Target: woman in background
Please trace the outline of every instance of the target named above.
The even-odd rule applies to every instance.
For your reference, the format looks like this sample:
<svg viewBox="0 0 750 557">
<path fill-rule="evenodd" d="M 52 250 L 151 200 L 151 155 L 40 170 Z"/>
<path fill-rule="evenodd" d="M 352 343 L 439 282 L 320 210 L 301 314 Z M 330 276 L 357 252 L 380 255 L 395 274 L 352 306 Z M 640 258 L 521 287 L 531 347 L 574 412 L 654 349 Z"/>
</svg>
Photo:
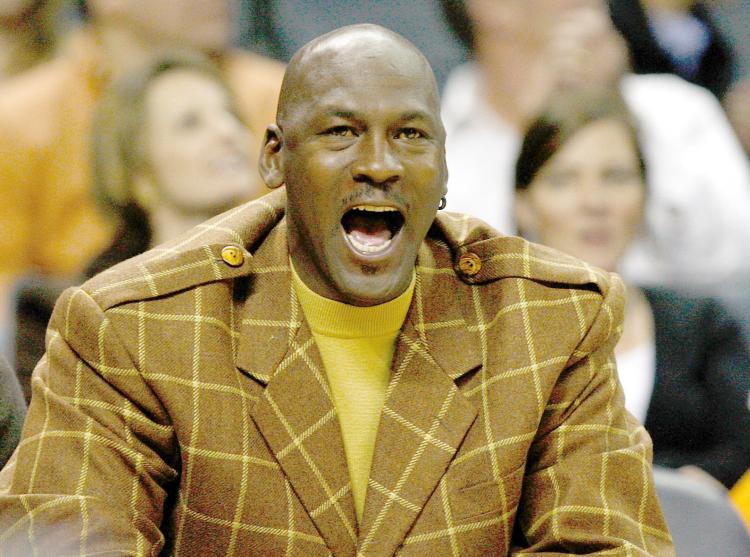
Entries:
<svg viewBox="0 0 750 557">
<path fill-rule="evenodd" d="M 108 214 L 119 222 L 112 244 L 90 264 L 82 280 L 177 236 L 213 216 L 265 192 L 249 150 L 253 143 L 249 130 L 240 119 L 230 92 L 211 63 L 200 55 L 183 53 L 165 59 L 116 81 L 104 95 L 98 107 L 93 128 L 93 168 L 95 193 Z M 60 285 L 40 278 L 25 280 L 19 290 L 16 311 L 16 367 L 28 401 L 30 395 L 30 374 L 44 351 L 44 334 L 54 303 L 61 291 Z"/>
<path fill-rule="evenodd" d="M 615 350 L 619 377 L 624 389 L 626 408 L 642 422 L 653 438 L 655 465 L 706 472 L 729 488 L 750 465 L 750 410 L 747 405 L 750 388 L 750 355 L 736 323 L 716 301 L 687 297 L 668 290 L 628 285 L 623 334 Z M 609 271 L 615 271 L 643 223 L 648 194 L 645 179 L 646 169 L 632 118 L 617 93 L 598 90 L 557 96 L 527 130 L 516 166 L 515 216 L 520 234 Z"/>
</svg>

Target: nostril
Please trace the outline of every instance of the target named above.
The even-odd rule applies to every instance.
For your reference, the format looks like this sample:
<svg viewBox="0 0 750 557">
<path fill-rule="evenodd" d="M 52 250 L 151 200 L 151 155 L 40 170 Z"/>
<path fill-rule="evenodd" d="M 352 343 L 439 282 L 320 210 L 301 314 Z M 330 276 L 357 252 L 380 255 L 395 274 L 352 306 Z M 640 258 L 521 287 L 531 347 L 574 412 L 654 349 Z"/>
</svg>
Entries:
<svg viewBox="0 0 750 557">
<path fill-rule="evenodd" d="M 391 161 L 387 162 L 381 161 L 378 162 L 372 161 L 356 164 L 352 169 L 352 177 L 357 182 L 376 184 L 390 184 L 399 180 L 402 175 L 402 170 L 401 165 Z"/>
<path fill-rule="evenodd" d="M 401 177 L 397 175 L 392 175 L 382 179 L 367 173 L 355 173 L 352 178 L 356 183 L 360 183 L 378 187 L 389 187 L 396 183 Z"/>
</svg>

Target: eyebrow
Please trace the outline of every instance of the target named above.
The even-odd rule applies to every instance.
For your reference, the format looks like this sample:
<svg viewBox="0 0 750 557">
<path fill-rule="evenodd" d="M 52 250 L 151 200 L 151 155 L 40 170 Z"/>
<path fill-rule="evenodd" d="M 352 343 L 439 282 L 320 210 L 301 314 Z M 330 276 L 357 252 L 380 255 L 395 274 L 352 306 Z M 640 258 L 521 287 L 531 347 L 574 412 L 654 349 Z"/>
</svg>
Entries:
<svg viewBox="0 0 750 557">
<path fill-rule="evenodd" d="M 402 113 L 402 114 L 400 119 L 405 121 L 420 120 L 418 119 L 428 120 L 432 120 L 432 117 L 427 113 L 423 111 L 419 110 L 413 111 Z"/>
<path fill-rule="evenodd" d="M 432 117 L 427 112 L 420 110 L 413 110 L 402 113 L 399 118 L 400 121 L 405 121 L 422 120 L 431 121 Z M 360 113 L 354 111 L 344 110 L 332 109 L 327 113 L 331 116 L 339 117 L 339 118 L 352 120 L 361 119 L 362 117 Z"/>
</svg>

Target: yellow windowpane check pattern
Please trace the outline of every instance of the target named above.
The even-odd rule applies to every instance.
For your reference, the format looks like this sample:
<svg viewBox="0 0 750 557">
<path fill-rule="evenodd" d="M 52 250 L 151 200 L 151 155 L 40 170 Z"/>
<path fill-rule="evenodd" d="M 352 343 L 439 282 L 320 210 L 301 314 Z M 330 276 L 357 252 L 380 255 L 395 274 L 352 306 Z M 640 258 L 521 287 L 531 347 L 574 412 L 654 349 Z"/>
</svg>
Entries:
<svg viewBox="0 0 750 557">
<path fill-rule="evenodd" d="M 414 278 L 405 292 L 393 300 L 372 307 L 356 307 L 319 296 L 305 285 L 290 262 L 293 286 L 311 330 L 322 359 L 339 422 L 349 473 L 357 520 L 361 523 L 377 429 L 390 376 L 390 366 L 397 336 L 405 318 L 413 295 Z"/>
<path fill-rule="evenodd" d="M 611 354 L 621 316 L 623 288 L 618 279 L 517 239 L 500 237 L 467 218 L 443 213 L 419 257 L 413 301 L 397 342 L 377 436 L 362 521 L 358 525 L 338 420 L 319 352 L 294 293 L 288 269 L 283 190 L 220 217 L 167 246 L 106 273 L 63 296 L 53 316 L 47 354 L 33 378 L 34 395 L 21 445 L 8 467 L 0 473 L 0 555 L 66 554 L 335 556 L 516 555 L 538 552 L 644 556 L 674 554 L 655 498 L 649 469 L 650 443 L 644 431 L 626 416 Z M 481 270 L 469 277 L 458 275 L 457 260 L 468 251 L 481 260 Z M 243 249 L 244 261 L 236 268 L 223 262 L 220 251 L 229 244 Z"/>
</svg>

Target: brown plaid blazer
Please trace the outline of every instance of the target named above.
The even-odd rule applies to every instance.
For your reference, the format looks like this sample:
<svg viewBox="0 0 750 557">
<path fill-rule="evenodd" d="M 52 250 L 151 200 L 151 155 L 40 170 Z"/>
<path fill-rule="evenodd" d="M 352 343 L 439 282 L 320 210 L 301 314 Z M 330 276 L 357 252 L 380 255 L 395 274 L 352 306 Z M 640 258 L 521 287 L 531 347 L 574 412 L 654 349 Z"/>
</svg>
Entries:
<svg viewBox="0 0 750 557">
<path fill-rule="evenodd" d="M 671 543 L 653 492 L 648 435 L 626 413 L 611 354 L 621 322 L 623 287 L 618 278 L 517 238 L 501 236 L 469 217 L 441 213 L 419 253 L 415 294 L 397 346 L 378 435 L 362 524 L 357 525 L 340 431 L 320 357 L 290 283 L 284 214 L 285 197 L 283 189 L 203 224 L 178 241 L 130 260 L 67 292 L 56 306 L 47 337 L 47 353 L 34 372 L 32 401 L 19 449 L 0 476 L 0 555 L 68 555 L 455 556 L 543 554 L 672 555 Z M 242 248 L 244 263 L 233 268 L 220 255 L 227 244 Z M 460 255 L 474 253 L 482 265 L 471 277 L 459 270 Z"/>
</svg>

